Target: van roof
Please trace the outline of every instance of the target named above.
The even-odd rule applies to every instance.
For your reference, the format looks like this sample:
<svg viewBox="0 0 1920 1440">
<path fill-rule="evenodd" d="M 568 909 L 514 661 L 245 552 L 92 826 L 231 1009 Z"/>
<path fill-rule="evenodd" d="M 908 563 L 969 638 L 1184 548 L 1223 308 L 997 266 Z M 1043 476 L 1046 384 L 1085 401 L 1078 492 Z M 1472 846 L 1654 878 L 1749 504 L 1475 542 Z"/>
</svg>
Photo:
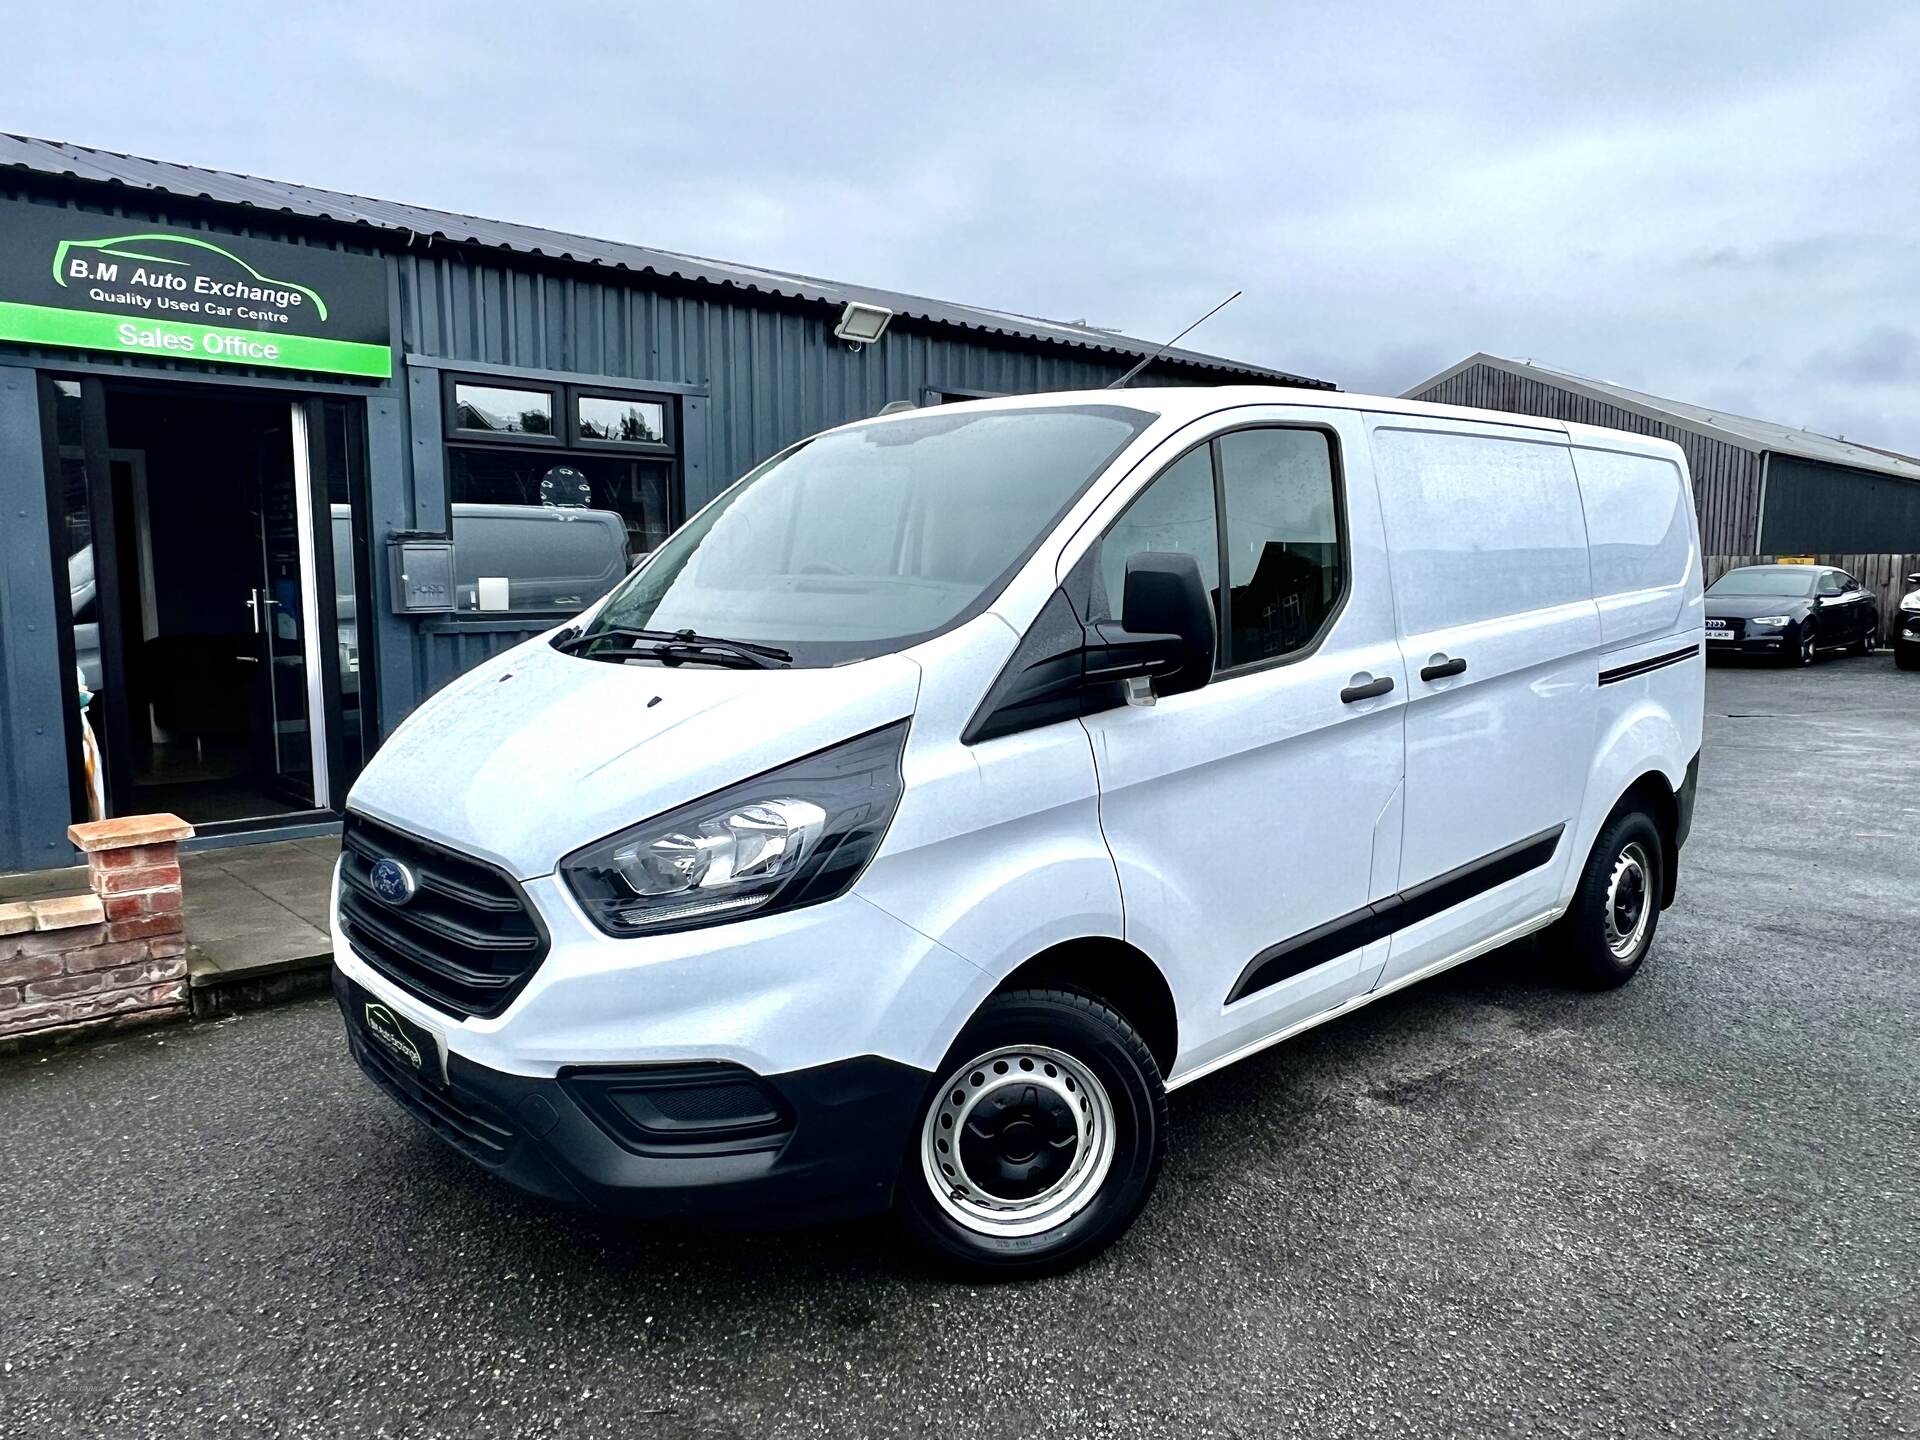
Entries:
<svg viewBox="0 0 1920 1440">
<path fill-rule="evenodd" d="M 1645 435 L 1545 417 L 1411 400 L 1397 397 L 1260 385 L 1223 385 L 1219 386 L 1172 386 L 1056 392 L 986 398 L 933 407 L 941 410 L 1036 408 L 1094 404 L 1127 406 L 1153 412 L 1176 426 L 1226 409 L 1249 406 L 1352 410 L 1381 414 L 1475 422 L 1568 437 L 1575 445 L 1626 450 L 1683 461 L 1683 453 L 1673 442 Z M 927 406 L 849 424 L 868 424 L 926 413 Z"/>
</svg>

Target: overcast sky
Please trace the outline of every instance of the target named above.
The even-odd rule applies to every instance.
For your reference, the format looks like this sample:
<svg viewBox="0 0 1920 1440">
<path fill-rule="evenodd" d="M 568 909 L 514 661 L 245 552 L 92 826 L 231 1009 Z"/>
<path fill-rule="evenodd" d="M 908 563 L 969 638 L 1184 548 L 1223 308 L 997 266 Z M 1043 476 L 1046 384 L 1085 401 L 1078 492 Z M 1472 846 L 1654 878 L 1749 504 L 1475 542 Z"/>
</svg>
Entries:
<svg viewBox="0 0 1920 1440">
<path fill-rule="evenodd" d="M 1920 4 L 1618 3 L 1464 5 L 926 6 L 923 18 L 817 1 L 748 7 L 492 3 L 223 7 L 96 4 L 9 9 L 0 128 L 1164 337 L 1238 287 L 1246 296 L 1190 338 L 1188 346 L 1331 379 L 1346 389 L 1398 393 L 1478 349 L 1541 362 L 1700 403 L 1920 453 Z"/>
</svg>

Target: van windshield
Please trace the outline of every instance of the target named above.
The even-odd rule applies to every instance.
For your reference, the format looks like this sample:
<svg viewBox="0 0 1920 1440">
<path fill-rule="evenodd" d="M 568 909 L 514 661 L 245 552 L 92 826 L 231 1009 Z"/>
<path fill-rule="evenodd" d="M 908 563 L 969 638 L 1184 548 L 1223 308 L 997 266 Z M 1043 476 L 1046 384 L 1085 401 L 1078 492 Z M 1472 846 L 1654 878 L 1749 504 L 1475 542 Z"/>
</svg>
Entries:
<svg viewBox="0 0 1920 1440">
<path fill-rule="evenodd" d="M 883 654 L 928 637 L 983 611 L 1086 487 L 1156 416 L 1136 408 L 1093 404 L 1055 407 L 953 410 L 884 419 L 819 436 L 750 473 L 666 542 L 647 565 L 614 591 L 586 633 L 615 629 L 681 630 L 781 648 L 799 665 L 828 665 Z"/>
</svg>

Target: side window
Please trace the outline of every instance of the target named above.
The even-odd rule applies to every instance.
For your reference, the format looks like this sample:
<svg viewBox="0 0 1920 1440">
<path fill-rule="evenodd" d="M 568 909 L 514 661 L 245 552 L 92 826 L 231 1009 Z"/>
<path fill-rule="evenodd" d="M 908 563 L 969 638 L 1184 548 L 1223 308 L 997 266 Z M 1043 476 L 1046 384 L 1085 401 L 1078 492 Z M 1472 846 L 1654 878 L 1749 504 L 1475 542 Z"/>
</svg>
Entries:
<svg viewBox="0 0 1920 1440">
<path fill-rule="evenodd" d="M 1228 667 L 1257 663 L 1310 646 L 1338 605 L 1347 583 L 1330 437 L 1321 430 L 1272 428 L 1232 432 L 1218 439 L 1229 573 L 1228 627 L 1222 663 Z"/>
<path fill-rule="evenodd" d="M 1124 511 L 1101 542 L 1100 570 L 1108 615 L 1120 616 L 1127 559 L 1150 550 L 1193 554 L 1214 605 L 1217 625 L 1220 605 L 1218 532 L 1210 451 L 1202 444 L 1161 473 Z M 1100 597 L 1094 598 L 1096 611 L 1100 608 Z"/>
<path fill-rule="evenodd" d="M 1381 427 L 1375 431 L 1374 450 L 1398 610 L 1410 632 L 1421 633 L 1590 599 L 1592 594 L 1585 518 L 1567 446 L 1487 435 Z"/>
<path fill-rule="evenodd" d="M 1843 594 L 1848 587 L 1843 576 L 1835 572 L 1827 572 L 1821 575 L 1818 584 L 1818 593 L 1825 597 L 1834 597 Z"/>
</svg>

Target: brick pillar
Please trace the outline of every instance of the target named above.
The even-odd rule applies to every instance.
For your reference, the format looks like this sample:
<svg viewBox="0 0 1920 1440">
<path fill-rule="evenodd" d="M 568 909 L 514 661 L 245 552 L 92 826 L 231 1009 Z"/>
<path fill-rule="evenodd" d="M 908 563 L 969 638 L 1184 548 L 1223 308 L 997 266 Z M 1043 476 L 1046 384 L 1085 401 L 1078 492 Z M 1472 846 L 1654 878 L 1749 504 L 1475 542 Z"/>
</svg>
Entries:
<svg viewBox="0 0 1920 1440">
<path fill-rule="evenodd" d="M 57 1040 L 86 1030 L 116 1028 L 186 1017 L 189 1005 L 179 841 L 194 834 L 191 827 L 172 814 L 111 819 L 69 827 L 69 839 L 87 855 L 91 893 L 0 905 L 0 1041 Z"/>
</svg>

